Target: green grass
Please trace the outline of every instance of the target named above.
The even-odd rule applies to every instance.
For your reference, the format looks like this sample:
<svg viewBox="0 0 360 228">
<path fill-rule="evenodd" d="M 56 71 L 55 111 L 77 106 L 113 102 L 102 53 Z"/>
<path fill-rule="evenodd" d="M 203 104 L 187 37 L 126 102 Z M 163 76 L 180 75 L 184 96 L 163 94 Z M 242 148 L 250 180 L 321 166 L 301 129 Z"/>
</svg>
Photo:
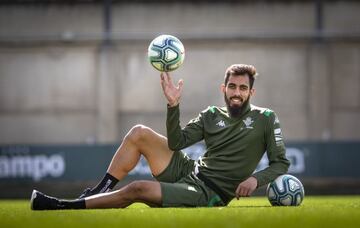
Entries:
<svg viewBox="0 0 360 228">
<path fill-rule="evenodd" d="M 214 208 L 150 208 L 143 204 L 135 204 L 126 209 L 88 210 L 41 211 L 31 211 L 29 207 L 29 201 L 19 200 L 0 200 L 0 227 L 45 227 L 49 228 L 62 227 L 104 227 L 108 228 L 115 227 L 223 227 L 259 227 L 263 228 L 268 227 L 299 227 L 303 228 L 314 227 L 321 227 L 325 228 L 334 227 L 344 228 L 355 227 L 360 227 L 360 196 L 333 196 L 315 197 L 307 196 L 301 206 L 297 207 L 271 207 L 265 197 L 259 197 L 243 198 L 239 201 L 235 200 L 230 203 L 228 207 Z"/>
</svg>

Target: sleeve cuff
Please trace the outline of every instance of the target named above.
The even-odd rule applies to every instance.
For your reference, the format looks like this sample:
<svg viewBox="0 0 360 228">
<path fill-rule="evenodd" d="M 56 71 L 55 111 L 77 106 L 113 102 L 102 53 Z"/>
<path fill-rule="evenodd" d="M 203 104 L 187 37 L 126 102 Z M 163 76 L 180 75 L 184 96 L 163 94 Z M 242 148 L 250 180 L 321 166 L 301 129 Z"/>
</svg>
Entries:
<svg viewBox="0 0 360 228">
<path fill-rule="evenodd" d="M 173 110 L 179 108 L 179 104 L 178 104 L 175 106 L 171 106 L 168 104 L 167 103 L 167 107 L 169 110 Z"/>
</svg>

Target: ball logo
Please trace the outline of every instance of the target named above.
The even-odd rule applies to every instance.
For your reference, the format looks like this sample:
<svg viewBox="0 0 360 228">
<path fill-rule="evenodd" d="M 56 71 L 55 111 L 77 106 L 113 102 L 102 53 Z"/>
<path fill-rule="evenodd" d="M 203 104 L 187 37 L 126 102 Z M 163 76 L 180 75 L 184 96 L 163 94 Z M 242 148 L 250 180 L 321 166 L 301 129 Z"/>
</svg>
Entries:
<svg viewBox="0 0 360 228">
<path fill-rule="evenodd" d="M 291 179 L 287 182 L 289 182 L 289 189 L 292 191 L 294 191 L 300 188 L 299 184 L 293 180 Z"/>
</svg>

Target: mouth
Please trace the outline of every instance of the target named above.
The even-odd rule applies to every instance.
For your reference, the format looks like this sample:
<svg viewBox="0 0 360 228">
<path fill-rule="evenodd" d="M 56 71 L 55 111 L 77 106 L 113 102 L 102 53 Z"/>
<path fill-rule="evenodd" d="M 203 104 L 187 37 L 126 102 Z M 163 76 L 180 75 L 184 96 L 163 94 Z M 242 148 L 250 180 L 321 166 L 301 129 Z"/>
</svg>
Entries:
<svg viewBox="0 0 360 228">
<path fill-rule="evenodd" d="M 242 104 L 243 103 L 243 99 L 239 97 L 231 97 L 230 100 L 233 104 Z"/>
</svg>

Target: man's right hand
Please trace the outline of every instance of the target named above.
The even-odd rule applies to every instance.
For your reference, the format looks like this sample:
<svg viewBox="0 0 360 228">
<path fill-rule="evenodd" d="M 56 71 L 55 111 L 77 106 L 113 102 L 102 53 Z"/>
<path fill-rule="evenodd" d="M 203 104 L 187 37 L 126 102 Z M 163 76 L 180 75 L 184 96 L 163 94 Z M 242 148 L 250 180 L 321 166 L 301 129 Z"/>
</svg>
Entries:
<svg viewBox="0 0 360 228">
<path fill-rule="evenodd" d="M 161 81 L 161 85 L 165 96 L 168 101 L 168 103 L 170 107 L 174 107 L 178 105 L 180 101 L 183 85 L 183 80 L 179 80 L 178 84 L 179 85 L 175 86 L 168 72 L 162 72 L 160 75 Z"/>
</svg>

